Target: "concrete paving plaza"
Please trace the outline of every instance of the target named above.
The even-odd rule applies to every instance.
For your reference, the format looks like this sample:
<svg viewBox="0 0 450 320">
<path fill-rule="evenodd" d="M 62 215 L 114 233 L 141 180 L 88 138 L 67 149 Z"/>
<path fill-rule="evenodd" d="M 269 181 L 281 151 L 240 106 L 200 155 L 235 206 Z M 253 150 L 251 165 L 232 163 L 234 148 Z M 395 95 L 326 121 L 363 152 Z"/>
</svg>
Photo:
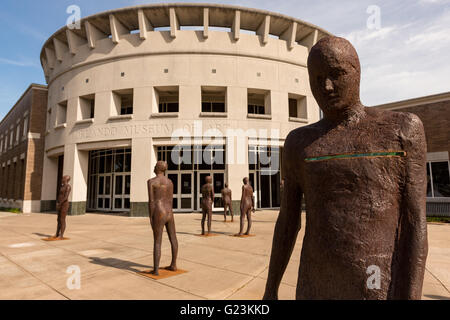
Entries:
<svg viewBox="0 0 450 320">
<path fill-rule="evenodd" d="M 206 238 L 195 236 L 200 233 L 200 214 L 176 215 L 177 234 L 179 243 L 179 254 L 178 267 L 189 272 L 157 281 L 138 275 L 137 272 L 149 269 L 153 265 L 152 254 L 153 240 L 148 218 L 133 218 L 93 214 L 68 218 L 68 228 L 65 235 L 71 240 L 59 242 L 45 242 L 40 239 L 54 234 L 57 216 L 44 214 L 17 215 L 0 212 L 0 299 L 259 299 L 263 296 L 274 226 L 278 214 L 273 211 L 258 211 L 254 216 L 253 231 L 257 236 L 243 239 L 229 236 L 239 231 L 238 216 L 234 223 L 224 223 L 220 215 L 214 215 L 213 228 L 219 235 Z M 429 252 L 424 286 L 423 299 L 450 299 L 450 225 L 429 224 Z M 280 299 L 294 299 L 303 233 L 303 228 L 280 289 Z M 81 273 L 81 289 L 69 290 L 66 282 L 71 275 L 66 273 L 68 266 L 79 266 Z M 163 242 L 161 267 L 170 264 L 170 246 L 165 233 Z"/>
</svg>

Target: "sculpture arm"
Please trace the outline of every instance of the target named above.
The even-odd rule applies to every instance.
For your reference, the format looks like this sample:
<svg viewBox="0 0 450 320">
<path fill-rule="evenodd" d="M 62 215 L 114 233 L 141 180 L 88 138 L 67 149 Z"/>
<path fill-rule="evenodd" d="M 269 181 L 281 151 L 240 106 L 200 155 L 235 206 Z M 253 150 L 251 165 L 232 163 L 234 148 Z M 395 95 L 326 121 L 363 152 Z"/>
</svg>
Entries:
<svg viewBox="0 0 450 320">
<path fill-rule="evenodd" d="M 71 191 L 71 186 L 69 185 L 67 185 L 64 193 L 64 197 L 62 203 L 67 202 L 69 200 L 69 196 Z"/>
<path fill-rule="evenodd" d="M 213 187 L 211 187 L 210 194 L 212 200 L 214 203 L 215 195 Z"/>
<path fill-rule="evenodd" d="M 293 163 L 294 158 L 288 154 L 290 151 L 286 145 L 284 158 L 286 162 L 285 172 L 290 172 L 289 176 L 285 181 L 285 188 L 283 194 L 281 208 L 278 219 L 276 223 L 273 240 L 271 256 L 270 260 L 268 277 L 264 296 L 263 300 L 271 300 L 278 299 L 278 291 L 282 278 L 294 249 L 298 233 L 301 227 L 301 209 L 302 191 L 296 179 L 297 178 L 293 173 L 295 162 Z"/>
<path fill-rule="evenodd" d="M 152 182 L 149 180 L 147 183 L 148 192 L 148 196 L 149 200 L 148 205 L 149 212 L 150 222 L 152 222 L 152 206 L 154 201 L 153 197 Z"/>
<path fill-rule="evenodd" d="M 254 195 L 253 188 L 251 189 L 252 193 L 252 198 L 251 196 L 252 202 L 252 211 L 255 212 L 255 199 Z"/>
<path fill-rule="evenodd" d="M 394 284 L 394 299 L 410 299 L 419 300 L 421 299 L 426 259 L 428 251 L 426 211 L 426 190 L 427 186 L 426 161 L 426 141 L 423 126 L 420 120 L 415 116 L 411 116 L 409 128 L 404 143 L 407 154 L 406 159 L 406 167 L 405 186 L 403 191 L 396 251 L 395 257 L 395 267 L 393 276 Z"/>
</svg>

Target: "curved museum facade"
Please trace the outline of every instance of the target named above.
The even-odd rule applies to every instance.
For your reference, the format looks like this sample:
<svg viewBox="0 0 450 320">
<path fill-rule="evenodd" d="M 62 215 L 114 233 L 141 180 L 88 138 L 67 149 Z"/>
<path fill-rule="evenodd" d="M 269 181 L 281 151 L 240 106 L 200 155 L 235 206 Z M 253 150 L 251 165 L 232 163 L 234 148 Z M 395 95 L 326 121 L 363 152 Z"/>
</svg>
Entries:
<svg viewBox="0 0 450 320">
<path fill-rule="evenodd" d="M 280 206 L 281 153 L 285 138 L 291 130 L 320 120 L 319 109 L 310 90 L 306 63 L 309 49 L 328 32 L 303 21 L 276 13 L 234 6 L 195 4 L 166 4 L 140 6 L 104 12 L 82 19 L 79 24 L 60 29 L 43 45 L 41 60 L 48 85 L 48 100 L 41 210 L 54 210 L 59 179 L 64 175 L 70 175 L 72 188 L 70 214 L 81 214 L 87 211 L 128 212 L 133 216 L 147 215 L 147 180 L 151 178 L 157 160 L 166 160 L 169 166 L 167 175 L 174 183 L 174 210 L 178 212 L 199 212 L 200 188 L 206 175 L 212 175 L 216 195 L 215 210 L 221 210 L 220 192 L 226 182 L 233 193 L 233 207 L 238 211 L 243 177 L 249 177 L 254 189 L 257 208 L 276 208 Z"/>
</svg>

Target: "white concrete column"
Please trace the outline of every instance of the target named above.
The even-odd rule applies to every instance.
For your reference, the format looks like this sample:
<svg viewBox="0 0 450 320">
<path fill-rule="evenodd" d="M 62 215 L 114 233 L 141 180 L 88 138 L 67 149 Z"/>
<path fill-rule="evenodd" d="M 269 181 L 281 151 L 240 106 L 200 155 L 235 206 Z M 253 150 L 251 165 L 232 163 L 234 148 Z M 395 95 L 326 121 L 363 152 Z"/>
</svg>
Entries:
<svg viewBox="0 0 450 320">
<path fill-rule="evenodd" d="M 271 91 L 271 97 L 270 95 L 271 103 L 271 111 L 272 121 L 286 123 L 289 119 L 289 98 L 288 93 L 284 92 L 276 91 Z"/>
<path fill-rule="evenodd" d="M 201 112 L 201 86 L 179 86 L 179 119 L 198 119 Z"/>
<path fill-rule="evenodd" d="M 71 177 L 70 184 L 72 188 L 72 191 L 69 197 L 69 201 L 71 205 L 69 214 L 74 215 L 84 214 L 86 211 L 87 191 L 88 175 L 89 151 L 79 151 L 76 144 L 69 144 L 64 146 L 64 161 L 63 176 L 68 175 Z"/>
<path fill-rule="evenodd" d="M 307 113 L 308 119 L 310 123 L 314 123 L 320 120 L 320 109 L 317 103 L 317 102 L 312 94 L 311 94 L 306 97 L 307 101 Z"/>
<path fill-rule="evenodd" d="M 154 149 L 152 139 L 150 138 L 134 138 L 132 141 L 132 153 L 131 176 L 131 196 L 130 194 L 131 209 L 130 216 L 148 216 L 148 202 L 147 181 L 154 176 L 153 170 L 157 160 L 156 153 Z"/>
<path fill-rule="evenodd" d="M 226 180 L 232 192 L 233 209 L 235 214 L 239 214 L 239 202 L 241 198 L 242 187 L 243 183 L 243 178 L 249 176 L 248 153 L 248 137 L 241 137 L 237 138 L 235 137 L 232 139 L 228 138 L 226 143 L 227 155 L 227 161 Z"/>
<path fill-rule="evenodd" d="M 239 87 L 227 87 L 227 99 L 226 97 L 227 104 L 227 111 L 229 119 L 240 119 L 245 120 L 247 117 L 248 108 L 247 103 L 247 88 Z"/>
<path fill-rule="evenodd" d="M 57 184 L 58 168 L 58 157 L 53 157 L 51 158 L 44 155 L 43 170 L 42 188 L 41 195 L 41 211 L 47 211 L 54 210 L 52 203 L 56 201 Z"/>
<path fill-rule="evenodd" d="M 108 119 L 111 115 L 112 113 L 113 103 L 112 92 L 110 91 L 106 91 L 102 92 L 96 93 L 95 100 L 96 98 L 95 105 L 95 123 L 97 124 L 101 124 L 106 123 Z"/>
<path fill-rule="evenodd" d="M 139 87 L 134 89 L 134 107 L 133 112 L 134 120 L 140 120 L 144 121 L 149 119 L 152 111 L 153 87 Z"/>
</svg>

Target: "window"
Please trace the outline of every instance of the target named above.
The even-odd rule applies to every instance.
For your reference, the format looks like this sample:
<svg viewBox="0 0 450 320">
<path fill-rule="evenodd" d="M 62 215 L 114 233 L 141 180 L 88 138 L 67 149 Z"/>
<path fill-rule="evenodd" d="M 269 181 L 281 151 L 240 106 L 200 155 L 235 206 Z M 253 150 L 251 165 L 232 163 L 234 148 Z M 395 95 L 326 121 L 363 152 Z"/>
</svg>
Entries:
<svg viewBox="0 0 450 320">
<path fill-rule="evenodd" d="M 29 121 L 28 117 L 26 117 L 24 118 L 23 133 L 23 138 L 25 139 L 27 137 L 28 131 L 28 123 L 29 125 L 28 121 Z"/>
<path fill-rule="evenodd" d="M 16 139 L 16 144 L 20 143 L 19 142 L 20 136 L 20 124 L 18 124 L 16 128 L 16 137 L 15 141 Z"/>
<path fill-rule="evenodd" d="M 289 117 L 292 118 L 296 118 L 307 119 L 307 108 L 306 97 L 304 96 L 289 94 Z"/>
<path fill-rule="evenodd" d="M 0 139 L 0 153 L 4 152 L 3 151 L 3 136 L 1 136 Z"/>
<path fill-rule="evenodd" d="M 125 89 L 127 90 L 114 91 L 113 93 L 113 97 L 114 103 L 116 107 L 117 113 L 117 115 L 129 115 L 133 114 L 133 89 Z"/>
<path fill-rule="evenodd" d="M 155 94 L 157 98 L 158 110 L 159 113 L 175 113 L 179 112 L 179 87 L 156 87 L 155 90 Z"/>
<path fill-rule="evenodd" d="M 202 113 L 226 113 L 226 87 L 202 87 Z"/>
<path fill-rule="evenodd" d="M 254 89 L 250 89 L 249 88 L 247 97 L 248 101 L 247 106 L 248 104 L 248 114 L 262 115 L 269 114 L 270 114 L 269 105 L 268 101 L 270 101 L 270 96 L 269 91 L 263 90 Z"/>
<path fill-rule="evenodd" d="M 95 95 L 93 94 L 89 95 L 80 97 L 79 102 L 80 109 L 79 111 L 78 120 L 83 120 L 92 119 L 94 118 L 95 108 Z"/>
<path fill-rule="evenodd" d="M 4 151 L 6 151 L 8 146 L 7 145 L 8 139 L 8 135 L 9 134 L 5 133 L 4 147 Z"/>
<path fill-rule="evenodd" d="M 450 184 L 449 161 L 444 161 L 440 162 L 427 162 L 427 197 L 450 197 Z"/>
<path fill-rule="evenodd" d="M 57 121 L 56 126 L 64 124 L 67 122 L 67 101 L 63 101 L 57 105 Z"/>
<path fill-rule="evenodd" d="M 12 148 L 13 146 L 13 139 L 14 133 L 12 129 L 10 133 L 10 138 L 9 147 Z"/>
</svg>

